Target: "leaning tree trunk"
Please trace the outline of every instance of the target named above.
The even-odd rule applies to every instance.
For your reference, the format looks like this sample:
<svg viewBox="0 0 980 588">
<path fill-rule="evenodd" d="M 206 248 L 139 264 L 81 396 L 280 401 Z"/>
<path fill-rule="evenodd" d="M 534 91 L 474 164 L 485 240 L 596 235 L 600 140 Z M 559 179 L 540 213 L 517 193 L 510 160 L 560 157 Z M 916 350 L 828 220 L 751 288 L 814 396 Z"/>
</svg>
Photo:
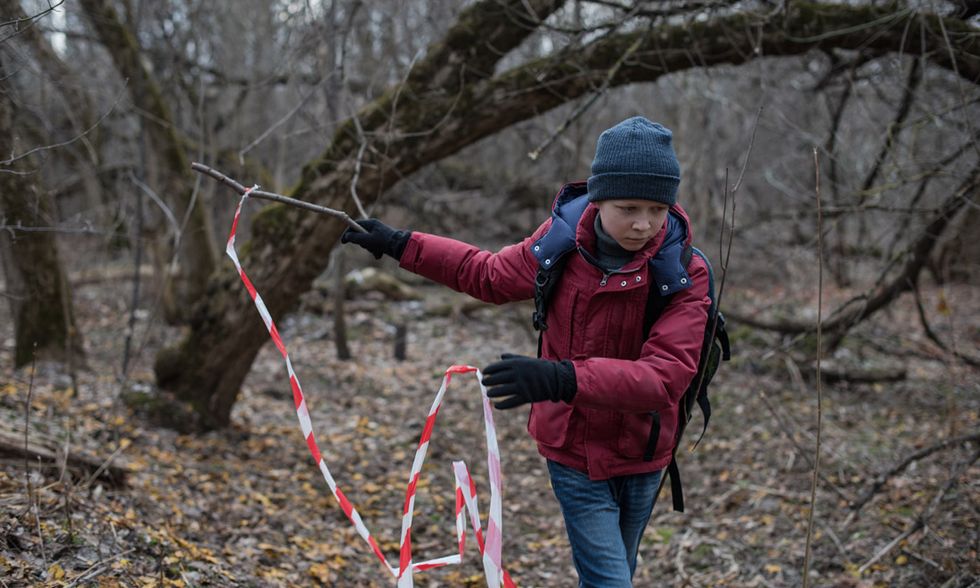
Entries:
<svg viewBox="0 0 980 588">
<path fill-rule="evenodd" d="M 169 322 L 184 322 L 192 305 L 204 296 L 207 282 L 217 264 L 217 254 L 210 215 L 201 198 L 193 198 L 194 179 L 189 167 L 189 159 L 169 107 L 152 72 L 146 66 L 134 33 L 127 28 L 115 10 L 112 0 L 80 0 L 83 11 L 102 44 L 111 56 L 121 77 L 128 80 L 127 86 L 131 100 L 146 114 L 142 115 L 147 152 L 144 183 L 168 204 L 178 222 L 187 219 L 175 252 L 173 242 L 160 231 L 150 232 L 160 240 L 153 249 L 157 254 L 158 282 L 163 294 L 164 314 Z M 178 272 L 174 275 L 168 271 L 171 257 L 177 254 Z"/>
<path fill-rule="evenodd" d="M 59 257 L 54 232 L 30 229 L 53 225 L 50 197 L 36 186 L 38 174 L 14 163 L 10 167 L 0 166 L 0 212 L 8 228 L 0 231 L 0 258 L 6 279 L 6 298 L 11 309 L 15 334 L 14 366 L 19 367 L 31 362 L 36 348 L 38 357 L 73 363 L 82 356 L 82 337 L 76 328 L 68 285 Z M 0 153 L 5 155 L 26 150 L 17 143 L 14 128 L 14 103 L 8 89 L 0 93 Z M 0 62 L 0 78 L 4 77 L 5 68 Z"/>
<path fill-rule="evenodd" d="M 497 63 L 565 2 L 561 0 L 483 0 L 467 8 L 440 42 L 430 47 L 426 57 L 415 65 L 405 82 L 362 110 L 357 119 L 342 126 L 324 155 L 307 165 L 292 196 L 355 214 L 349 188 L 358 152 L 365 154 L 357 190 L 368 204 L 399 179 L 504 128 L 603 87 L 656 79 L 668 73 L 725 63 L 740 64 L 762 55 L 799 55 L 823 43 L 849 49 L 871 46 L 884 51 L 927 51 L 936 65 L 952 68 L 944 37 L 937 26 L 927 35 L 904 36 L 900 26 L 868 32 L 862 25 L 881 18 L 883 9 L 793 2 L 785 15 L 773 20 L 738 13 L 702 23 L 664 24 L 653 29 L 606 35 L 584 46 L 560 51 L 493 76 Z M 208 294 L 192 316 L 189 335 L 178 345 L 159 352 L 155 366 L 158 386 L 193 404 L 206 427 L 226 426 L 241 384 L 267 335 L 236 275 L 227 263 L 208 285 Z M 323 270 L 344 226 L 339 222 L 274 205 L 255 216 L 243 264 L 275 319 L 291 309 Z M 980 78 L 980 60 L 976 36 L 958 35 L 952 38 L 959 74 L 971 81 Z M 963 31 L 967 24 L 947 18 L 945 30 Z M 611 70 L 626 50 L 633 53 Z M 817 32 L 838 31 L 826 40 Z"/>
</svg>

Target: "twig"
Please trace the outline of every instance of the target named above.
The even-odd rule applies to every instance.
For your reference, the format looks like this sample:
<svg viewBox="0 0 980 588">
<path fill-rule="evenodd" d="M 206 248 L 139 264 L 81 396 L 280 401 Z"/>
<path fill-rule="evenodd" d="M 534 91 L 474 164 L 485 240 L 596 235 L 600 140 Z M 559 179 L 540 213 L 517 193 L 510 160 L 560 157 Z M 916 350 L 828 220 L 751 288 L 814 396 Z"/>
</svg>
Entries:
<svg viewBox="0 0 980 588">
<path fill-rule="evenodd" d="M 102 573 L 109 564 L 114 560 L 124 556 L 134 551 L 134 549 L 129 549 L 114 555 L 105 560 L 99 561 L 93 564 L 64 588 L 72 588 L 86 581 L 90 578 L 97 576 Z"/>
<path fill-rule="evenodd" d="M 80 486 L 84 488 L 88 487 L 104 473 L 107 469 L 111 467 L 113 460 L 126 448 L 120 444 L 86 480 Z"/>
<path fill-rule="evenodd" d="M 890 542 L 857 570 L 857 574 L 862 574 L 882 558 L 896 546 L 916 532 L 926 527 L 927 521 L 946 493 L 953 487 L 960 476 L 975 462 L 980 458 L 980 448 L 972 456 L 960 465 L 926 507 L 919 515 L 913 525 Z"/>
<path fill-rule="evenodd" d="M 759 123 L 764 106 L 760 106 L 757 112 L 747 150 L 735 184 L 728 190 L 728 173 L 726 168 L 726 196 L 722 214 L 727 215 L 727 202 L 730 197 L 732 206 L 727 249 L 723 253 L 724 233 L 723 229 L 720 234 L 719 250 L 721 269 L 716 305 L 720 308 L 721 303 L 724 292 L 736 226 L 735 222 L 736 204 L 735 196 L 741 185 L 753 149 Z M 712 338 L 714 337 L 715 323 L 713 327 Z"/>
<path fill-rule="evenodd" d="M 564 131 L 593 105 L 608 89 L 611 83 L 622 66 L 631 55 L 637 51 L 645 37 L 641 35 L 633 42 L 608 71 L 602 84 L 588 99 L 581 103 L 569 117 L 542 143 L 536 148 L 529 152 L 528 157 L 535 162 L 541 155 Z"/>
<path fill-rule="evenodd" d="M 344 212 L 276 194 L 258 190 L 252 190 L 248 195 L 252 197 L 277 202 L 341 219 L 357 232 L 368 232 Z M 244 195 L 247 190 L 242 184 L 214 169 L 202 164 L 194 162 L 190 167 L 195 171 L 207 175 L 233 189 L 240 195 Z"/>
<path fill-rule="evenodd" d="M 50 2 L 47 8 L 32 15 L 25 15 L 22 17 L 16 17 L 10 20 L 0 22 L 0 28 L 9 26 L 13 26 L 16 34 L 23 30 L 20 26 L 23 23 L 31 23 L 27 26 L 34 26 L 35 22 L 39 19 L 54 11 L 64 3 L 64 0 L 51 4 Z M 0 44 L 13 36 L 8 37 L 0 40 Z"/>
<path fill-rule="evenodd" d="M 980 444 L 980 431 L 945 440 L 915 452 L 896 464 L 886 471 L 878 475 L 865 493 L 850 504 L 850 509 L 854 511 L 845 523 L 846 526 L 857 512 L 866 505 L 881 488 L 886 484 L 888 480 L 904 471 L 911 464 L 939 451 L 969 442 Z"/>
<path fill-rule="evenodd" d="M 724 196 L 722 226 L 719 235 L 719 261 L 721 269 L 715 305 L 716 310 L 720 309 L 725 287 L 736 227 L 736 201 L 735 196 L 739 188 L 749 161 L 763 107 L 760 106 L 754 123 L 748 146 L 737 181 L 733 186 L 729 187 L 729 179 L 727 166 L 725 170 Z M 731 199 L 731 213 L 727 245 L 727 251 L 725 247 L 725 229 L 724 222 L 728 217 L 728 203 Z M 721 314 L 719 310 L 713 320 L 711 327 L 711 334 L 708 340 L 714 340 Z M 706 372 L 701 370 L 696 390 L 701 388 Z M 693 445 L 692 450 L 697 447 L 699 440 Z"/>
<path fill-rule="evenodd" d="M 735 184 L 732 188 L 732 194 L 738 191 L 742 183 L 755 140 L 759 123 L 764 107 L 760 105 L 756 117 L 753 127 L 747 152 Z"/>
<path fill-rule="evenodd" d="M 28 486 L 29 500 L 31 496 L 30 473 L 30 462 L 28 450 L 29 442 L 30 418 L 30 410 L 32 398 L 34 378 L 35 374 L 37 342 L 35 341 L 33 346 L 31 372 L 29 382 L 28 394 L 25 406 L 24 452 L 25 458 L 25 480 Z"/>
<path fill-rule="evenodd" d="M 47 567 L 47 560 L 44 543 L 43 533 L 40 524 L 39 510 L 30 475 L 30 467 L 29 458 L 27 455 L 29 439 L 30 415 L 31 404 L 36 367 L 37 344 L 36 340 L 33 344 L 32 360 L 27 401 L 25 408 L 25 428 L 24 437 L 25 459 L 25 480 L 27 485 L 29 505 L 28 503 L 28 510 L 33 510 L 34 518 L 38 536 L 41 554 L 45 567 Z"/>
<path fill-rule="evenodd" d="M 322 82 L 322 79 L 310 91 L 307 95 L 302 97 L 296 105 L 287 113 L 274 123 L 251 142 L 238 152 L 238 156 L 240 165 L 244 166 L 245 162 L 244 155 L 263 141 L 280 126 L 285 123 L 290 119 L 305 105 L 309 98 L 315 94 L 317 89 Z"/>
<path fill-rule="evenodd" d="M 164 214 L 174 231 L 175 250 L 179 243 L 181 235 L 181 226 L 176 217 L 171 209 L 150 186 L 141 180 L 131 170 L 130 175 L 130 180 L 158 206 Z"/>
<path fill-rule="evenodd" d="M 368 218 L 368 214 L 362 204 L 357 192 L 357 183 L 359 182 L 362 167 L 363 155 L 367 146 L 367 141 L 365 136 L 359 118 L 355 112 L 352 117 L 355 127 L 357 131 L 360 144 L 355 162 L 355 167 L 350 186 L 350 192 L 359 214 L 363 218 Z M 391 121 L 395 118 L 392 116 Z"/>
<path fill-rule="evenodd" d="M 8 166 L 17 161 L 25 158 L 35 153 L 56 149 L 68 146 L 81 139 L 98 127 L 113 111 L 122 98 L 122 94 L 120 94 L 109 108 L 96 122 L 76 136 L 68 140 L 53 144 L 33 148 L 21 154 L 12 156 L 4 160 L 0 160 L 0 166 Z M 123 92 L 126 92 L 124 87 Z"/>
<path fill-rule="evenodd" d="M 817 378 L 816 382 L 817 402 L 816 443 L 814 454 L 813 472 L 811 484 L 810 507 L 808 517 L 803 573 L 803 588 L 809 588 L 809 573 L 817 484 L 819 473 L 822 424 L 822 380 L 821 376 L 822 342 L 822 304 L 823 282 L 823 258 L 821 254 L 823 250 L 822 237 L 823 226 L 820 189 L 820 172 L 818 152 L 815 146 L 813 152 L 815 167 L 815 189 L 817 213 L 818 291 L 816 340 L 816 364 Z"/>
</svg>

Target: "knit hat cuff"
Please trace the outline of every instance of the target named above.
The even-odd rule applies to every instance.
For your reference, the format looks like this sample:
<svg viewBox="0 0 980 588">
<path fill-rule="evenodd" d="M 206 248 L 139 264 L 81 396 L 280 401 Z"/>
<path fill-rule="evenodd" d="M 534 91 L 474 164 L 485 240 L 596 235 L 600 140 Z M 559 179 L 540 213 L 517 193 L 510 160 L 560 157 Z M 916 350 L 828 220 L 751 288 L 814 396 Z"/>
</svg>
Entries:
<svg viewBox="0 0 980 588">
<path fill-rule="evenodd" d="M 588 186 L 589 200 L 593 202 L 608 199 L 641 199 L 657 201 L 669 205 L 676 204 L 677 192 L 680 181 L 678 177 L 660 174 L 628 172 L 608 172 L 591 176 L 588 180 Z"/>
</svg>

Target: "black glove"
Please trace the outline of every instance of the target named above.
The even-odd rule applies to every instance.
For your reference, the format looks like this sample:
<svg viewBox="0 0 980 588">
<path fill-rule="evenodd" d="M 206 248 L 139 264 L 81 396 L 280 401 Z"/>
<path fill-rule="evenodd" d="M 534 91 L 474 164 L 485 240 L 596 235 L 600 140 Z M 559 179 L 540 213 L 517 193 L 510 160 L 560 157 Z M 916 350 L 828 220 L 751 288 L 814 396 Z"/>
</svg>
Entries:
<svg viewBox="0 0 980 588">
<path fill-rule="evenodd" d="M 530 402 L 537 402 L 546 400 L 571 402 L 577 390 L 575 371 L 572 362 L 567 360 L 558 361 L 539 359 L 513 354 L 503 354 L 500 361 L 488 365 L 483 371 L 483 382 L 488 388 L 487 396 L 493 399 L 507 397 L 493 405 L 499 409 L 508 409 Z"/>
<path fill-rule="evenodd" d="M 342 243 L 355 243 L 373 254 L 376 259 L 380 259 L 384 253 L 399 260 L 411 236 L 411 231 L 397 230 L 376 219 L 365 219 L 355 221 L 368 232 L 357 232 L 349 228 L 343 233 L 341 239 Z"/>
</svg>

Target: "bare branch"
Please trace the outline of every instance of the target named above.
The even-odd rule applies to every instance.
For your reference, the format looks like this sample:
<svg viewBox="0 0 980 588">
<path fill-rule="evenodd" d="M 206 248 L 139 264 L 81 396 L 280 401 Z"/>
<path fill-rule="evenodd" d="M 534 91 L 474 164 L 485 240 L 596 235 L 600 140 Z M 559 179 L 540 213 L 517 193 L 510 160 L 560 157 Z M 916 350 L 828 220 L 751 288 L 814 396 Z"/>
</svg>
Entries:
<svg viewBox="0 0 980 588">
<path fill-rule="evenodd" d="M 639 48 L 643 39 L 642 37 L 638 37 L 617 60 L 609 70 L 601 86 L 576 108 L 574 112 L 539 146 L 528 153 L 528 157 L 533 161 L 537 160 L 540 156 L 568 127 L 585 113 L 609 88 L 611 83 L 622 66 Z"/>
<path fill-rule="evenodd" d="M 267 138 L 270 134 L 293 117 L 306 103 L 316 92 L 317 88 L 316 86 L 302 97 L 294 107 L 247 145 L 238 152 L 239 163 L 243 166 L 245 165 L 244 155 Z"/>
<path fill-rule="evenodd" d="M 21 25 L 33 26 L 37 20 L 47 15 L 55 10 L 63 4 L 65 0 L 59 0 L 58 2 L 51 4 L 45 9 L 33 15 L 22 15 L 18 14 L 14 19 L 0 22 L 0 29 L 9 26 L 13 27 L 14 32 L 0 39 L 0 45 L 20 33 L 23 29 Z M 19 2 L 19 0 L 14 1 Z"/>
<path fill-rule="evenodd" d="M 849 505 L 854 514 L 848 518 L 848 522 L 874 497 L 889 480 L 902 472 L 913 463 L 940 451 L 968 443 L 980 444 L 980 431 L 944 440 L 919 450 L 909 455 L 884 472 L 880 473 L 864 493 Z"/>
<path fill-rule="evenodd" d="M 250 191 L 237 181 L 214 169 L 202 164 L 194 162 L 190 167 L 195 171 L 205 174 L 235 190 L 240 196 L 248 192 L 250 197 L 272 201 L 292 206 L 306 210 L 335 217 L 344 221 L 354 230 L 360 232 L 366 232 L 366 230 L 344 212 L 295 199 L 278 194 L 257 190 Z"/>
<path fill-rule="evenodd" d="M 862 574 L 899 544 L 912 535 L 926 526 L 929 518 L 948 491 L 956 484 L 960 476 L 975 462 L 980 458 L 980 448 L 971 457 L 959 465 L 944 485 L 937 493 L 926 507 L 917 517 L 914 524 L 883 548 L 857 570 L 857 574 Z"/>
<path fill-rule="evenodd" d="M 908 290 L 924 266 L 932 249 L 955 215 L 974 198 L 980 183 L 980 164 L 978 164 L 955 192 L 951 194 L 905 253 L 907 260 L 900 273 L 890 281 L 879 280 L 869 291 L 838 306 L 826 321 L 821 321 L 821 328 L 830 333 L 831 339 L 830 348 L 835 347 L 849 330 L 860 322 L 884 307 L 902 293 Z M 791 334 L 801 334 L 814 332 L 814 325 L 794 320 L 771 321 L 748 316 L 742 313 L 728 311 L 728 316 L 746 325 Z"/>
<path fill-rule="evenodd" d="M 110 107 L 98 120 L 85 130 L 68 140 L 58 143 L 37 147 L 23 153 L 4 160 L 0 160 L 0 165 L 9 165 L 36 153 L 57 149 L 63 147 L 68 146 L 78 141 L 93 131 L 110 115 L 122 98 L 122 94 L 120 94 Z"/>
</svg>

